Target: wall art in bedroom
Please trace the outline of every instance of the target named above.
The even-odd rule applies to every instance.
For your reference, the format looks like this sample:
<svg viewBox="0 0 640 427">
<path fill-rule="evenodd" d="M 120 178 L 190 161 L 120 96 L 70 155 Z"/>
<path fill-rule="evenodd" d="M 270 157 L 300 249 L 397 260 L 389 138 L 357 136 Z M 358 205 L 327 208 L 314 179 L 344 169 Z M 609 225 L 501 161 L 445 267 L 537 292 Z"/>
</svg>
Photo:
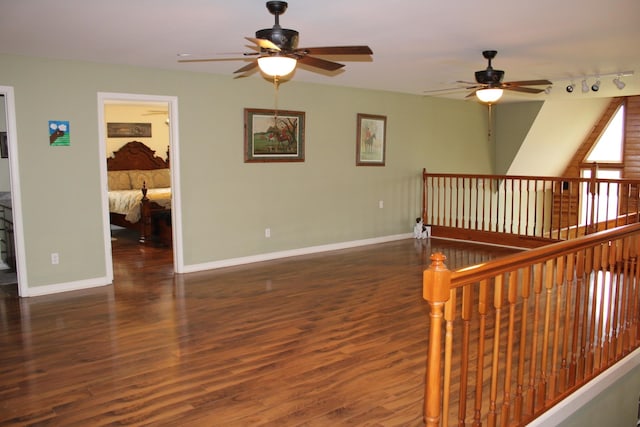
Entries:
<svg viewBox="0 0 640 427">
<path fill-rule="evenodd" d="M 125 138 L 136 137 L 152 137 L 152 128 L 151 123 L 107 123 L 107 137 L 112 138 L 127 137 Z"/>
<path fill-rule="evenodd" d="M 70 130 L 69 121 L 49 120 L 49 142 L 50 146 L 70 146 Z"/>
<path fill-rule="evenodd" d="M 244 111 L 245 115 L 244 147 L 245 155 L 245 162 L 302 162 L 305 158 L 305 112 L 246 108 Z"/>
</svg>

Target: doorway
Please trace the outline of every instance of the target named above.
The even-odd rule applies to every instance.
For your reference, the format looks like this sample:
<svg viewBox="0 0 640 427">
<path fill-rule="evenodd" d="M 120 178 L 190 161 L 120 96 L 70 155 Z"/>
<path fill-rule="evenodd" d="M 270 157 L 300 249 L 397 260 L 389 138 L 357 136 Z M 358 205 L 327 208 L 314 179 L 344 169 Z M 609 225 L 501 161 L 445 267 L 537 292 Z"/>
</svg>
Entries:
<svg viewBox="0 0 640 427">
<path fill-rule="evenodd" d="M 125 145 L 128 141 L 141 140 L 159 157 L 170 161 L 170 181 L 171 199 L 170 203 L 171 245 L 173 264 L 173 271 L 178 273 L 183 272 L 181 214 L 179 174 L 178 110 L 176 97 L 113 93 L 98 93 L 99 121 L 100 126 L 99 133 L 101 160 L 101 167 L 103 194 L 103 210 L 105 245 L 105 261 L 108 277 L 113 280 L 112 224 L 110 218 L 108 195 L 107 159 L 119 145 Z M 110 138 L 107 129 L 107 123 L 116 120 L 122 123 L 136 124 L 143 123 L 151 131 L 141 136 Z M 137 111 L 131 119 L 123 119 L 121 115 L 128 111 Z M 145 245 L 140 244 L 141 251 Z"/>
<path fill-rule="evenodd" d="M 0 265 L 2 293 L 7 293 L 11 296 L 28 296 L 28 288 L 24 271 L 24 243 L 18 165 L 18 155 L 16 137 L 16 128 L 15 105 L 13 88 L 8 86 L 0 86 Z"/>
</svg>

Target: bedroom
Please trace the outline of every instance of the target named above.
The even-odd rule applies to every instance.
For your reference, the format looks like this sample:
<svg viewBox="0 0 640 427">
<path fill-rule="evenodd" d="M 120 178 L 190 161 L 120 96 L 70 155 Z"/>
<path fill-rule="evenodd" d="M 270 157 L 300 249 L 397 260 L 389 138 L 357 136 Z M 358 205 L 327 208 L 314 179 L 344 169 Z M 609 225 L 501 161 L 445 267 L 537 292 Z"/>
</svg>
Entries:
<svg viewBox="0 0 640 427">
<path fill-rule="evenodd" d="M 129 233 L 123 233 L 121 229 L 126 228 L 139 233 L 138 239 L 141 244 L 152 244 L 172 249 L 171 216 L 170 135 L 169 129 L 170 123 L 168 104 L 164 102 L 154 102 L 106 100 L 104 104 L 105 146 L 107 157 L 107 179 L 109 191 L 109 203 L 112 240 L 116 234 L 124 238 L 136 236 Z M 152 201 L 155 210 L 152 216 L 149 210 L 148 200 Z M 144 172 L 147 168 L 151 169 L 151 173 Z M 142 186 L 145 191 L 142 195 Z"/>
</svg>

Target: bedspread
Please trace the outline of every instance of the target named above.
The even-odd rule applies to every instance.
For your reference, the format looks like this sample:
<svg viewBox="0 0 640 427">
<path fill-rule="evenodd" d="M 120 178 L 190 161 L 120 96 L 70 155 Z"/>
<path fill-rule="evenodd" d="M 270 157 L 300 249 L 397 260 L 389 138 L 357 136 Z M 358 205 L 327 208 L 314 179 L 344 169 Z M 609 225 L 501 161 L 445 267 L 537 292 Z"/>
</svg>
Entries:
<svg viewBox="0 0 640 427">
<path fill-rule="evenodd" d="M 140 209 L 140 203 L 142 199 L 142 194 L 140 189 L 135 190 L 129 190 L 109 191 L 109 211 L 112 212 L 125 215 L 125 219 L 131 223 L 135 223 L 139 221 L 141 216 Z M 167 209 L 171 208 L 171 188 L 154 188 L 148 189 L 147 196 L 150 200 Z"/>
</svg>

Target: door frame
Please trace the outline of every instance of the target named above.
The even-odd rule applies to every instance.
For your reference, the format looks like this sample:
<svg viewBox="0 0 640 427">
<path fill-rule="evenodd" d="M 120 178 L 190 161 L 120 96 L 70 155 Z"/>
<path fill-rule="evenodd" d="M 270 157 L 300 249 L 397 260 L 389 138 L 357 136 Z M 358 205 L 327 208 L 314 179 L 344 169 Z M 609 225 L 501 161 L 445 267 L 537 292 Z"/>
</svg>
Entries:
<svg viewBox="0 0 640 427">
<path fill-rule="evenodd" d="M 0 86 L 0 94 L 4 95 L 5 101 L 5 106 L 7 134 L 7 145 L 9 154 L 10 186 L 12 205 L 12 213 L 14 236 L 14 241 L 16 256 L 16 269 L 18 284 L 18 295 L 21 297 L 29 295 L 29 292 L 25 265 L 26 261 L 22 210 L 18 154 L 17 131 L 14 88 L 11 86 Z"/>
<path fill-rule="evenodd" d="M 132 102 L 167 103 L 169 114 L 169 146 L 172 200 L 171 204 L 173 255 L 173 264 L 174 272 L 179 273 L 184 272 L 184 258 L 183 251 L 181 209 L 180 176 L 180 159 L 178 121 L 178 98 L 174 96 L 148 95 L 141 94 L 98 92 L 98 111 L 100 167 L 101 181 L 103 222 L 105 249 L 105 264 L 107 276 L 112 283 L 113 279 L 113 260 L 112 255 L 107 184 L 107 174 L 106 129 L 104 113 L 104 105 L 108 102 Z"/>
</svg>

